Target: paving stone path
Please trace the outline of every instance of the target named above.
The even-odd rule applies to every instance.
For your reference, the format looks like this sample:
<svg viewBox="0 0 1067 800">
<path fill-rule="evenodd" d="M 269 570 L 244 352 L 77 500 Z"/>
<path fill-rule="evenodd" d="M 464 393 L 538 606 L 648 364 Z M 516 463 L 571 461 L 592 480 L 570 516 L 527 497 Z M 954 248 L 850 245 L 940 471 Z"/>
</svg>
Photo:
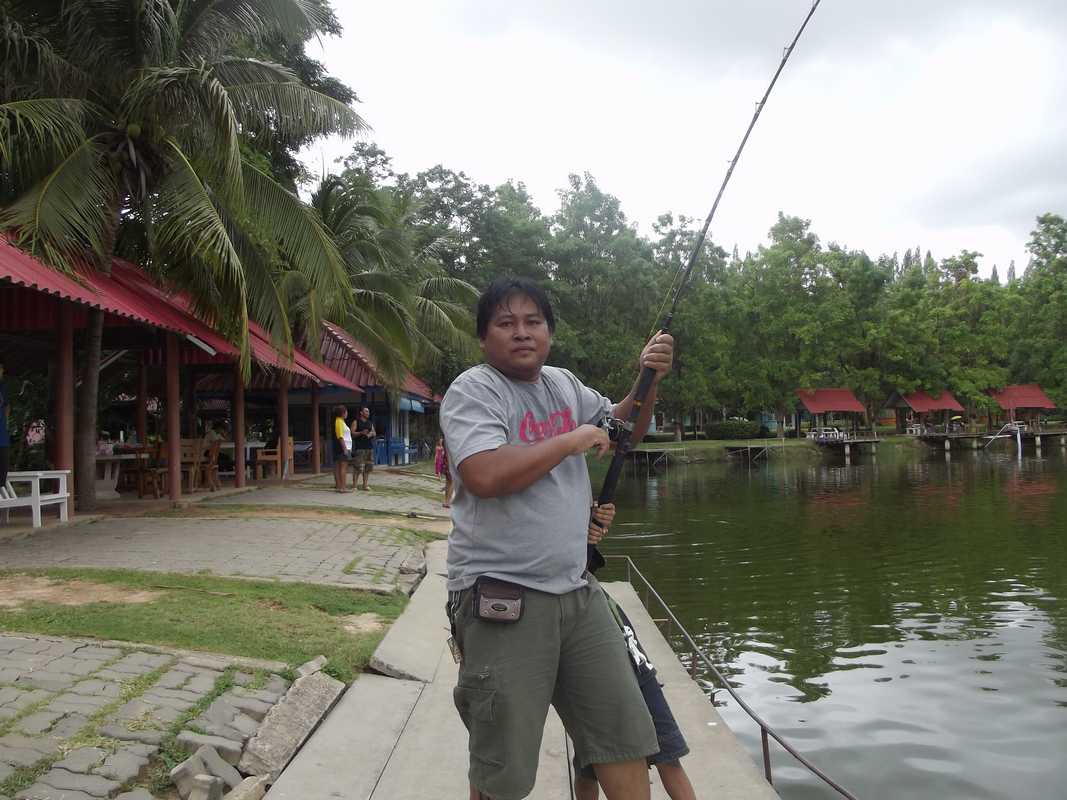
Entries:
<svg viewBox="0 0 1067 800">
<path fill-rule="evenodd" d="M 332 585 L 375 592 L 410 591 L 424 565 L 423 541 L 395 527 L 402 523 L 365 524 L 331 520 L 277 519 L 266 517 L 208 519 L 166 518 L 112 518 L 43 531 L 22 539 L 0 540 L 0 564 L 7 568 L 48 567 L 94 567 L 251 577 Z"/>
<path fill-rule="evenodd" d="M 302 505 L 318 507 L 340 507 L 405 515 L 410 513 L 447 519 L 450 511 L 442 507 L 443 483 L 435 477 L 392 470 L 382 470 L 372 473 L 370 492 L 360 490 L 344 493 L 334 491 L 332 474 L 298 481 L 286 486 L 272 486 L 248 493 L 206 499 L 207 504 L 251 504 L 263 506 L 276 505 Z"/>
<path fill-rule="evenodd" d="M 10 800 L 152 800 L 148 787 L 152 762 L 166 736 L 177 733 L 177 744 L 190 754 L 206 743 L 214 747 L 225 760 L 237 765 L 245 747 L 272 706 L 280 700 L 290 684 L 279 675 L 242 669 L 239 660 L 210 656 L 180 656 L 53 637 L 0 635 L 0 800 L 15 782 L 26 784 L 20 769 L 32 768 L 39 773 L 28 786 L 20 784 Z"/>
</svg>

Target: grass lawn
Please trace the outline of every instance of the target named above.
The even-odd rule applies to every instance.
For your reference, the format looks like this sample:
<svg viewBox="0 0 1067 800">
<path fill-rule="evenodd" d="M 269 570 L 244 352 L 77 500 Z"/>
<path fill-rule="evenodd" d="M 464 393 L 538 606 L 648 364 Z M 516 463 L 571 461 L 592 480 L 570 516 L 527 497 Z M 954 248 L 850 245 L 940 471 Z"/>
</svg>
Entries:
<svg viewBox="0 0 1067 800">
<path fill-rule="evenodd" d="M 355 632 L 346 629 L 346 617 L 374 613 L 387 626 L 401 613 L 408 599 L 402 595 L 382 596 L 333 587 L 179 574 L 93 569 L 47 569 L 37 570 L 0 571 L 0 580 L 16 575 L 43 576 L 61 583 L 75 580 L 117 586 L 127 590 L 160 592 L 157 598 L 140 603 L 100 602 L 77 605 L 33 601 L 10 607 L 0 606 L 0 630 L 67 636 L 80 636 L 169 646 L 202 651 L 282 661 L 295 666 L 322 653 L 328 657 L 327 673 L 347 682 L 364 668 L 385 631 Z"/>
</svg>

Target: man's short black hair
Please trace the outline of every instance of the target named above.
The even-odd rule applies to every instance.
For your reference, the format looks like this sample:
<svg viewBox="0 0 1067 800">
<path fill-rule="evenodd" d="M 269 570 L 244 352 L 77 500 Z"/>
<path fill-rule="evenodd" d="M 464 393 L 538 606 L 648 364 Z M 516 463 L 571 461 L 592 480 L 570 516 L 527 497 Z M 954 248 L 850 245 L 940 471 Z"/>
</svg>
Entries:
<svg viewBox="0 0 1067 800">
<path fill-rule="evenodd" d="M 501 306 L 507 306 L 512 297 L 520 295 L 528 297 L 538 308 L 545 320 L 551 333 L 555 332 L 555 320 L 550 300 L 544 290 L 536 283 L 528 278 L 512 276 L 503 276 L 494 280 L 480 296 L 477 306 L 477 334 L 480 339 L 485 339 L 490 322 L 496 309 Z"/>
</svg>

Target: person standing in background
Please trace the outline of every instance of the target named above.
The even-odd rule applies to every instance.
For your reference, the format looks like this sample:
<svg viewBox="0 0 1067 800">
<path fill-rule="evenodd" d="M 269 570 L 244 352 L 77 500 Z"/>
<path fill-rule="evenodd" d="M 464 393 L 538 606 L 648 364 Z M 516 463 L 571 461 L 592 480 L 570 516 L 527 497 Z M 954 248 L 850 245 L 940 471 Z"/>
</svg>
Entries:
<svg viewBox="0 0 1067 800">
<path fill-rule="evenodd" d="M 346 421 L 348 410 L 342 405 L 336 405 L 334 409 L 334 427 L 333 446 L 335 485 L 335 490 L 342 493 L 346 492 L 346 479 L 347 467 L 351 460 L 352 446 L 352 434 Z"/>
<path fill-rule="evenodd" d="M 444 440 L 444 435 L 439 436 L 435 452 L 435 473 L 444 480 L 444 500 L 442 504 L 445 508 L 451 507 L 451 501 L 453 489 L 453 481 L 450 469 L 448 455 Z"/>
<path fill-rule="evenodd" d="M 360 488 L 365 491 L 369 491 L 368 481 L 370 472 L 374 469 L 373 447 L 376 431 L 370 419 L 370 410 L 366 407 L 361 407 L 356 420 L 352 425 L 352 439 L 354 476 L 353 477 L 353 488 Z M 356 487 L 356 481 L 362 471 L 362 486 Z"/>
</svg>

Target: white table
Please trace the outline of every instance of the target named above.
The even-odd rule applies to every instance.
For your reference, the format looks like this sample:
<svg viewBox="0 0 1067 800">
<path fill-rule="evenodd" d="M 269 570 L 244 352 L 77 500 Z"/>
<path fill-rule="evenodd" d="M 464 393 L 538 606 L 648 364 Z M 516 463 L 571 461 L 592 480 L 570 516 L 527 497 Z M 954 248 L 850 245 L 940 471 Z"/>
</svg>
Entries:
<svg viewBox="0 0 1067 800">
<path fill-rule="evenodd" d="M 96 454 L 97 474 L 95 485 L 96 499 L 122 499 L 117 490 L 117 484 L 121 469 L 122 461 L 133 461 L 139 458 L 147 458 L 147 453 L 124 453 L 120 454 Z"/>
<path fill-rule="evenodd" d="M 252 452 L 258 449 L 262 449 L 266 447 L 266 442 L 257 440 L 246 440 L 244 448 L 245 454 L 246 477 L 251 477 Z M 220 451 L 228 451 L 232 453 L 236 450 L 234 441 L 220 441 L 219 444 Z M 233 472 L 219 473 L 232 476 Z"/>
</svg>

